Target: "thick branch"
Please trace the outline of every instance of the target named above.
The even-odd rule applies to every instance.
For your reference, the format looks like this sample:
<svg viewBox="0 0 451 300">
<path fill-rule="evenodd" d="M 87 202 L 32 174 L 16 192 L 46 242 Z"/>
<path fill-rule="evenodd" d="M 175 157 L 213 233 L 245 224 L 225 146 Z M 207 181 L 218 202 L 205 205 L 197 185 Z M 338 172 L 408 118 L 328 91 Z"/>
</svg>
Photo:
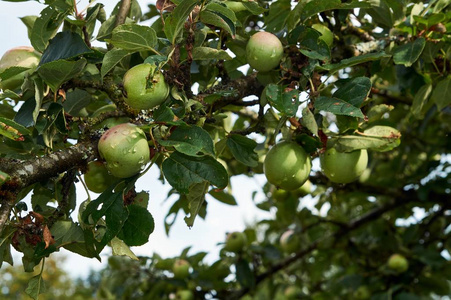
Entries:
<svg viewBox="0 0 451 300">
<path fill-rule="evenodd" d="M 12 162 L 8 169 L 8 173 L 12 178 L 0 187 L 0 234 L 8 220 L 11 210 L 15 203 L 17 194 L 20 190 L 34 183 L 40 182 L 74 168 L 80 166 L 84 165 L 88 162 L 98 158 L 97 145 L 97 138 L 91 141 L 80 143 L 72 147 L 37 158 L 33 160 L 29 160 L 22 162 Z"/>
</svg>

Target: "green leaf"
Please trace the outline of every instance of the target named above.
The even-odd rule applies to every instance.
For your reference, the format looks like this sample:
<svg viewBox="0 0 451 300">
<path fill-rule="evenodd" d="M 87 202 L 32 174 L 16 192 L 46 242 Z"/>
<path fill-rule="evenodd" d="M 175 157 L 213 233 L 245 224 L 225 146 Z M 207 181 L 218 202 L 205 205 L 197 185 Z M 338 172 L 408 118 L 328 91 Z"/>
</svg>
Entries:
<svg viewBox="0 0 451 300">
<path fill-rule="evenodd" d="M 121 240 L 119 238 L 115 237 L 110 242 L 112 250 L 112 255 L 117 256 L 126 256 L 134 260 L 139 260 L 139 258 L 131 251 L 130 247 Z"/>
<path fill-rule="evenodd" d="M 232 59 L 229 54 L 225 51 L 224 50 L 220 50 L 208 47 L 195 47 L 192 52 L 193 60 L 209 60 L 213 59 L 224 60 L 230 60 Z"/>
<path fill-rule="evenodd" d="M 203 152 L 204 154 L 208 154 L 214 156 L 215 154 L 213 142 L 210 136 L 207 131 L 198 126 L 193 126 L 183 125 L 177 127 L 171 134 L 167 140 L 157 140 L 162 145 L 168 147 L 172 146 L 178 151 L 184 154 L 191 156 L 199 156 L 199 152 Z"/>
<path fill-rule="evenodd" d="M 255 285 L 255 279 L 254 274 L 250 268 L 249 263 L 247 260 L 243 259 L 239 259 L 235 265 L 236 271 L 236 277 L 238 282 L 244 287 L 253 288 Z"/>
<path fill-rule="evenodd" d="M 107 74 L 123 59 L 128 56 L 129 56 L 135 52 L 121 49 L 112 49 L 106 53 L 103 59 L 103 60 L 101 68 L 101 76 L 102 78 Z"/>
<path fill-rule="evenodd" d="M 38 68 L 38 72 L 39 76 L 43 79 L 46 84 L 48 84 L 53 91 L 56 92 L 62 84 L 79 75 L 83 70 L 87 63 L 86 59 L 82 58 L 82 59 L 76 61 L 72 61 L 60 60 L 51 62 L 41 66 Z"/>
<path fill-rule="evenodd" d="M 357 77 L 349 80 L 344 81 L 344 85 L 340 86 L 338 90 L 334 92 L 332 96 L 335 98 L 341 99 L 349 103 L 354 106 L 359 108 L 363 102 L 368 96 L 368 95 L 371 90 L 372 84 L 369 78 L 365 77 Z"/>
<path fill-rule="evenodd" d="M 315 118 L 313 114 L 308 107 L 305 107 L 302 112 L 302 115 L 301 124 L 307 128 L 310 132 L 317 136 L 318 136 L 318 126 L 316 122 Z"/>
<path fill-rule="evenodd" d="M 316 99 L 314 105 L 315 109 L 326 111 L 338 115 L 346 115 L 348 116 L 364 118 L 364 116 L 360 108 L 356 107 L 345 101 L 341 99 L 323 96 Z"/>
<path fill-rule="evenodd" d="M 22 73 L 30 69 L 31 68 L 24 67 L 20 67 L 14 66 L 6 69 L 2 72 L 0 74 L 0 79 L 3 81 Z"/>
<path fill-rule="evenodd" d="M 422 86 L 415 95 L 413 101 L 411 108 L 411 111 L 414 116 L 418 119 L 422 119 L 424 117 L 424 113 L 425 113 L 424 109 L 433 90 L 432 84 L 427 84 L 423 86 Z"/>
<path fill-rule="evenodd" d="M 42 10 L 40 15 L 34 23 L 33 28 L 31 32 L 31 36 L 30 40 L 33 47 L 39 52 L 43 52 L 48 45 L 49 39 L 53 37 L 62 23 L 66 15 L 57 11 L 53 7 L 49 6 Z"/>
<path fill-rule="evenodd" d="M 30 131 L 26 128 L 19 124 L 11 120 L 6 118 L 0 117 L 0 135 L 6 136 L 5 137 L 16 141 L 20 141 L 24 140 L 24 135 L 30 135 Z"/>
<path fill-rule="evenodd" d="M 46 292 L 46 287 L 44 281 L 41 274 L 38 275 L 34 276 L 29 280 L 25 293 L 32 298 L 36 300 L 38 299 L 39 295 Z"/>
<path fill-rule="evenodd" d="M 184 0 L 179 4 L 177 5 L 173 11 L 165 20 L 164 31 L 169 41 L 174 45 L 179 35 L 181 35 L 186 21 L 189 15 L 194 8 L 198 4 L 198 0 Z"/>
<path fill-rule="evenodd" d="M 431 98 L 431 99 L 437 106 L 439 110 L 441 110 L 451 104 L 451 76 L 449 76 L 439 82 L 438 82 L 432 93 Z"/>
<path fill-rule="evenodd" d="M 227 145 L 236 159 L 243 164 L 250 167 L 256 167 L 258 164 L 258 154 L 254 151 L 257 145 L 255 141 L 244 136 L 237 134 L 232 134 L 227 137 Z"/>
<path fill-rule="evenodd" d="M 50 230 L 54 238 L 56 247 L 62 247 L 70 251 L 89 258 L 98 257 L 98 253 L 89 247 L 88 247 L 85 239 L 85 235 L 81 227 L 77 224 L 71 221 L 60 220 L 53 225 Z"/>
<path fill-rule="evenodd" d="M 117 27 L 112 31 L 112 35 L 111 39 L 107 39 L 106 41 L 114 45 L 115 47 L 130 51 L 142 51 L 149 50 L 155 52 L 155 48 L 157 44 L 157 38 L 156 33 L 154 29 L 147 26 L 143 26 L 135 24 L 124 24 Z"/>
<path fill-rule="evenodd" d="M 205 200 L 205 194 L 207 193 L 209 184 L 207 181 L 202 181 L 204 182 L 194 184 L 190 186 L 188 194 L 186 195 L 189 205 L 189 209 L 190 215 L 185 217 L 184 220 L 188 227 L 192 227 L 194 223 L 196 217 L 199 213 L 202 207 Z"/>
<path fill-rule="evenodd" d="M 69 31 L 65 31 L 57 34 L 54 38 L 49 41 L 49 45 L 45 50 L 41 58 L 39 65 L 43 65 L 50 62 L 62 59 L 69 59 L 73 58 L 89 53 L 93 52 L 85 43 L 81 36 L 76 33 Z"/>
<path fill-rule="evenodd" d="M 299 1 L 297 5 L 291 10 L 287 21 L 288 29 L 290 30 L 294 28 L 299 22 L 303 23 L 304 22 L 311 17 L 316 15 L 319 13 L 326 11 L 340 9 L 367 8 L 373 7 L 370 1 L 365 1 L 353 0 L 353 1 L 344 3 L 343 1 L 339 0 L 319 0 L 317 1 Z"/>
<path fill-rule="evenodd" d="M 0 170 L 0 186 L 1 186 L 10 179 L 10 178 L 9 174 L 6 173 Z"/>
<path fill-rule="evenodd" d="M 246 9 L 254 15 L 259 15 L 265 12 L 266 10 L 257 3 L 253 1 L 248 1 L 250 2 L 241 2 Z"/>
<path fill-rule="evenodd" d="M 176 151 L 169 156 L 162 164 L 162 169 L 165 176 L 169 183 L 181 193 L 189 193 L 189 187 L 193 184 L 207 181 L 211 184 L 216 186 L 221 189 L 226 187 L 228 183 L 228 176 L 227 172 L 223 166 L 213 158 L 209 156 L 198 157 L 188 156 Z"/>
<path fill-rule="evenodd" d="M 215 190 L 210 190 L 208 193 L 217 200 L 225 204 L 231 205 L 233 206 L 237 205 L 237 203 L 234 196 L 232 194 L 228 193 L 227 193 L 223 190 L 219 191 Z"/>
<path fill-rule="evenodd" d="M 349 152 L 360 149 L 370 149 L 374 151 L 383 152 L 391 150 L 396 147 L 400 145 L 401 133 L 394 128 L 387 126 L 376 125 L 369 128 L 359 135 L 350 135 L 340 136 L 330 139 L 336 149 L 341 152 Z"/>
<path fill-rule="evenodd" d="M 366 62 L 378 60 L 382 58 L 390 57 L 391 56 L 383 52 L 379 52 L 381 53 L 370 53 L 346 59 L 341 60 L 340 63 L 335 64 L 331 64 L 320 66 L 317 67 L 317 68 L 330 71 L 332 73 L 334 73 L 339 70 L 342 69 L 363 63 L 367 63 Z"/>
<path fill-rule="evenodd" d="M 124 241 L 128 246 L 139 246 L 147 243 L 150 235 L 154 230 L 154 220 L 152 216 L 149 211 L 145 208 L 138 205 L 134 204 L 127 206 L 129 213 L 128 217 L 118 237 Z"/>
<path fill-rule="evenodd" d="M 76 89 L 66 93 L 66 99 L 63 103 L 62 106 L 63 104 L 64 111 L 70 114 L 76 114 L 90 103 L 92 98 L 91 94 L 83 90 L 76 88 Z"/>
<path fill-rule="evenodd" d="M 402 64 L 406 66 L 406 67 L 410 67 L 413 63 L 417 61 L 421 54 L 426 44 L 426 40 L 423 38 L 418 38 L 413 42 L 403 45 L 399 46 L 394 49 L 393 55 L 393 59 L 395 64 Z"/>
<path fill-rule="evenodd" d="M 203 10 L 200 14 L 200 19 L 203 23 L 212 25 L 225 30 L 234 38 L 236 33 L 235 21 L 233 21 L 225 15 L 219 12 L 215 11 L 207 10 Z"/>
<path fill-rule="evenodd" d="M 298 110 L 299 102 L 299 91 L 295 90 L 288 91 L 286 92 L 284 87 L 274 84 L 269 84 L 266 88 L 266 98 L 271 104 L 273 106 L 278 110 L 288 116 L 294 116 Z"/>
<path fill-rule="evenodd" d="M 315 30 L 301 25 L 297 27 L 289 33 L 288 39 L 289 43 L 295 44 L 298 42 L 300 43 L 301 53 L 308 57 L 313 59 L 324 60 L 330 60 L 330 50 L 328 46 L 324 40 L 320 38 L 321 34 Z"/>
<path fill-rule="evenodd" d="M 266 31 L 274 33 L 281 31 L 285 26 L 288 17 L 291 10 L 291 0 L 279 0 L 271 3 L 268 14 L 264 16 L 264 22 L 266 26 Z"/>
<path fill-rule="evenodd" d="M 97 198 L 89 203 L 82 215 L 82 219 L 84 223 L 89 223 L 89 218 L 91 217 L 95 225 L 102 217 L 105 217 L 106 230 L 100 242 L 100 248 L 102 248 L 115 237 L 120 231 L 128 217 L 129 212 L 124 206 L 122 192 L 113 193 L 111 189 L 108 189 Z"/>
</svg>

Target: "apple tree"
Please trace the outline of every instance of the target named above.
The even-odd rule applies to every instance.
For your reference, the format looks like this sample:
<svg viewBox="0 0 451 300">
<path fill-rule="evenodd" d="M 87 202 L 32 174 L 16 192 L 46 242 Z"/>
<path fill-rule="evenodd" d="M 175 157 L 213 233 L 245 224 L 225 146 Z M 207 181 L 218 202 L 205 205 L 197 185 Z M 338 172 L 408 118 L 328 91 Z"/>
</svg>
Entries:
<svg viewBox="0 0 451 300">
<path fill-rule="evenodd" d="M 451 6 L 449 1 L 333 0 L 279 1 L 161 0 L 142 8 L 135 0 L 121 0 L 109 16 L 101 3 L 89 2 L 88 8 L 69 0 L 46 1 L 40 15 L 23 17 L 31 46 L 12 49 L 0 59 L 0 263 L 12 264 L 11 247 L 22 253 L 24 270 L 29 272 L 60 248 L 97 260 L 106 246 L 114 252 L 98 297 L 158 299 L 173 297 L 180 299 L 300 299 L 417 299 L 450 294 L 451 209 Z M 146 244 L 155 226 L 164 226 L 168 234 L 172 223 L 156 224 L 147 208 L 148 194 L 134 187 L 148 169 L 157 167 L 165 184 L 170 185 L 173 204 L 167 215 L 184 214 L 187 227 L 195 226 L 195 218 L 208 219 L 208 207 L 219 202 L 237 205 L 229 178 L 234 176 L 267 178 L 267 183 L 253 194 L 265 196 L 255 204 L 260 209 L 273 212 L 273 218 L 258 221 L 243 232 L 230 234 L 216 264 L 205 263 L 206 252 L 190 253 L 187 249 L 173 259 L 157 255 L 126 261 L 117 256 L 137 258 L 128 247 Z M 42 272 L 31 278 L 26 292 L 35 299 L 43 290 Z M 77 199 L 76 182 L 101 195 L 94 199 Z M 32 203 L 22 200 L 29 195 Z"/>
</svg>

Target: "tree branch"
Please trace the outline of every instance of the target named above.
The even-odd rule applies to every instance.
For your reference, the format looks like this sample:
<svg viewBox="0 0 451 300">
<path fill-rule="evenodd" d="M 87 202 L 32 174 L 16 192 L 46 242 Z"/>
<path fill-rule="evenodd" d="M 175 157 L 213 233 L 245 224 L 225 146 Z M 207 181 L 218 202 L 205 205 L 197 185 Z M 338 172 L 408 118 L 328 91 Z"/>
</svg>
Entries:
<svg viewBox="0 0 451 300">
<path fill-rule="evenodd" d="M 22 189 L 34 183 L 45 180 L 72 169 L 86 164 L 90 161 L 94 160 L 98 158 L 97 145 L 98 138 L 93 138 L 89 141 L 80 143 L 72 147 L 37 158 L 33 160 L 12 163 L 8 170 L 11 179 L 0 187 L 0 236 L 8 219 L 12 208 L 16 202 L 17 193 Z"/>
<path fill-rule="evenodd" d="M 117 16 L 115 26 L 116 27 L 125 23 L 126 18 L 129 13 L 131 5 L 131 0 L 122 0 L 120 4 L 120 7 Z"/>
</svg>

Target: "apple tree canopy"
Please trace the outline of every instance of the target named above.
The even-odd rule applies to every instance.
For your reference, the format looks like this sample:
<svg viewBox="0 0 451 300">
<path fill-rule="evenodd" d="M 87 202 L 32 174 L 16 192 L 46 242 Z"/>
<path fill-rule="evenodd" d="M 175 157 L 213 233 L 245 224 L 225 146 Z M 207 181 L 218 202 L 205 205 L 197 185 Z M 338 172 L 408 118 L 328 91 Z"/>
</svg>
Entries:
<svg viewBox="0 0 451 300">
<path fill-rule="evenodd" d="M 238 191 L 232 189 L 230 177 L 239 176 L 265 183 L 253 193 L 256 207 L 271 212 L 272 218 L 257 220 L 245 229 L 246 245 L 234 253 L 221 249 L 217 263 L 205 263 L 206 252 L 190 253 L 188 248 L 179 255 L 192 265 L 187 279 L 173 279 L 172 264 L 175 259 L 154 255 L 127 262 L 128 269 L 110 268 L 123 289 L 105 281 L 101 290 L 119 298 L 161 299 L 178 294 L 198 299 L 427 299 L 451 294 L 451 62 L 451 6 L 449 0 L 421 1 L 310 0 L 288 1 L 157 0 L 156 4 L 143 5 L 134 0 L 120 0 L 109 15 L 101 2 L 90 2 L 86 8 L 75 0 L 46 1 L 39 15 L 22 17 L 32 48 L 13 49 L 0 60 L 0 264 L 13 264 L 12 247 L 21 253 L 25 273 L 30 271 L 61 248 L 95 260 L 107 246 L 113 254 L 138 259 L 129 247 L 146 244 L 155 227 L 164 227 L 168 236 L 176 215 L 185 217 L 187 227 L 195 226 L 197 217 L 209 222 L 208 207 L 222 203 L 239 206 Z M 88 176 L 108 186 L 95 198 L 79 199 L 77 189 L 87 189 L 84 175 L 95 160 L 101 169 L 105 163 L 96 146 L 107 130 L 125 122 L 135 124 L 143 131 L 144 153 L 136 158 L 150 157 L 150 163 L 125 178 Z M 266 181 L 262 165 L 269 148 L 283 140 L 296 142 L 311 158 L 313 166 L 306 183 L 299 189 L 284 191 Z M 330 147 L 339 152 L 368 151 L 368 163 L 362 175 L 345 185 L 332 182 L 321 171 L 318 158 Z M 147 111 L 129 106 L 123 80 L 124 74 L 138 64 L 152 64 L 151 72 L 131 83 L 149 97 L 161 79 L 169 86 L 168 97 Z M 151 167 L 160 171 L 160 180 L 171 188 L 167 200 L 173 202 L 169 211 L 152 212 L 166 215 L 164 224 L 157 224 L 147 208 L 149 193 L 136 189 L 136 184 Z M 284 52 L 267 58 L 275 67 L 267 71 L 264 57 L 274 52 L 270 47 L 252 58 L 255 69 L 249 67 L 247 43 L 252 35 L 262 30 L 279 38 Z M 35 300 L 45 290 L 42 272 L 30 279 L 26 293 Z M 286 230 L 293 230 L 298 243 L 294 252 L 288 253 L 280 247 L 280 238 Z M 284 172 L 283 162 L 280 168 L 264 172 Z M 401 259 L 388 264 L 391 255 Z M 108 160 L 105 167 L 120 163 Z M 118 280 L 126 275 L 135 281 Z M 350 163 L 342 171 L 353 171 Z"/>
</svg>

